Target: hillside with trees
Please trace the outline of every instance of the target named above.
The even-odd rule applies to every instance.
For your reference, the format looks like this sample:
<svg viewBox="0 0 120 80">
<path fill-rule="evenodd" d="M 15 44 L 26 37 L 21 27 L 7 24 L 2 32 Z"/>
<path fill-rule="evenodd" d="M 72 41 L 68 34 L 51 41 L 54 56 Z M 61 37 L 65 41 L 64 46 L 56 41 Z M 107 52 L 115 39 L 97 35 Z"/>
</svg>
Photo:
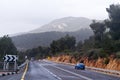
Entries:
<svg viewBox="0 0 120 80">
<path fill-rule="evenodd" d="M 106 8 L 107 13 L 108 11 L 109 19 L 103 20 L 105 21 L 100 22 L 93 20 L 93 22 L 90 26 L 94 34 L 94 36 L 91 36 L 89 39 L 85 40 L 82 44 L 81 40 L 78 44 L 77 43 L 76 50 L 77 51 L 71 52 L 64 53 L 64 55 L 62 55 L 51 57 L 50 61 L 51 60 L 65 62 L 72 63 L 76 63 L 82 60 L 84 60 L 84 63 L 88 66 L 102 68 L 114 70 L 120 70 L 120 39 L 120 6 L 119 4 L 115 5 L 113 4 L 108 8 Z"/>
<path fill-rule="evenodd" d="M 93 20 L 93 23 L 90 24 L 90 28 L 91 28 L 94 34 L 94 35 L 83 41 L 80 41 L 76 43 L 76 39 L 74 36 L 68 35 L 65 36 L 56 40 L 53 40 L 50 45 L 49 47 L 43 47 L 41 46 L 37 48 L 31 49 L 24 53 L 30 57 L 34 56 L 37 59 L 41 58 L 45 58 L 49 57 L 49 60 L 60 61 L 65 62 L 76 63 L 80 61 L 80 60 L 84 60 L 84 63 L 88 66 L 104 68 L 109 69 L 120 70 L 119 59 L 120 61 L 120 6 L 119 4 L 115 5 L 113 4 L 108 8 L 106 8 L 106 12 L 107 11 L 109 15 L 109 19 L 107 19 L 101 22 Z"/>
<path fill-rule="evenodd" d="M 14 43 L 18 50 L 25 50 L 40 47 L 38 46 L 42 46 L 46 47 L 50 46 L 50 45 L 54 39 L 55 40 L 56 40 L 62 37 L 63 37 L 68 34 L 71 36 L 74 36 L 76 38 L 76 42 L 83 41 L 84 41 L 84 40 L 89 38 L 89 36 L 93 35 L 93 33 L 91 29 L 80 29 L 80 30 L 73 32 L 60 32 L 54 31 L 50 32 L 38 33 L 29 33 L 22 35 L 12 37 L 12 39 Z"/>
</svg>

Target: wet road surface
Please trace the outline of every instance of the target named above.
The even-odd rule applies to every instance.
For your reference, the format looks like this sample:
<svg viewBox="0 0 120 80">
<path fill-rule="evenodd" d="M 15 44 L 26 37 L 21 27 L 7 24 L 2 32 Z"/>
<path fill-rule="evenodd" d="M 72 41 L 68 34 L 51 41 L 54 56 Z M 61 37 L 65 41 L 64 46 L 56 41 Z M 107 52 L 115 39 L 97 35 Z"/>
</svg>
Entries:
<svg viewBox="0 0 120 80">
<path fill-rule="evenodd" d="M 49 61 L 45 60 L 42 60 L 38 61 L 30 61 L 27 72 L 25 76 L 24 80 L 120 80 L 120 77 L 106 74 L 100 73 L 93 71 L 92 71 L 88 69 L 82 70 L 78 70 L 74 69 L 74 66 L 63 64 L 56 63 Z M 23 72 L 20 73 L 12 75 L 4 76 L 5 77 L 0 77 L 0 80 L 21 80 L 21 78 L 23 74 Z"/>
<path fill-rule="evenodd" d="M 120 80 L 120 77 L 116 77 L 111 75 L 104 74 L 92 71 L 87 69 L 85 70 L 78 70 L 74 69 L 74 66 L 67 65 L 63 64 L 60 64 L 44 60 L 39 60 L 41 61 L 36 61 L 30 62 L 29 67 L 29 69 L 26 75 L 26 76 L 25 80 Z"/>
</svg>

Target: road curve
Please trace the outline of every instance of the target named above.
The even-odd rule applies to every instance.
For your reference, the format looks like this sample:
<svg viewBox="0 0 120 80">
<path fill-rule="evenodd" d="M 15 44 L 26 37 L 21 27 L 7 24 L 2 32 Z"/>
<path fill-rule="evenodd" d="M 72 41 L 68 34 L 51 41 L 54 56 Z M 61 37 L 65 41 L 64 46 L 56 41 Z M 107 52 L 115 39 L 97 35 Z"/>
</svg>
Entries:
<svg viewBox="0 0 120 80">
<path fill-rule="evenodd" d="M 74 69 L 74 66 L 62 64 L 56 63 L 49 61 L 43 60 L 39 60 L 41 61 L 30 61 L 28 68 L 28 70 L 26 74 L 25 73 L 25 77 L 24 80 L 120 80 L 120 77 L 111 75 L 104 74 L 89 70 L 90 69 L 82 70 L 78 70 Z M 23 73 L 23 72 L 20 73 L 12 75 L 4 76 L 5 77 L 0 77 L 0 80 L 21 80 Z"/>
<path fill-rule="evenodd" d="M 38 61 L 36 61 L 30 62 L 29 67 L 29 69 L 26 75 L 25 80 L 120 80 L 120 77 L 109 75 L 96 72 L 86 69 L 87 70 L 78 70 L 74 69 L 74 66 L 67 65 L 63 64 L 60 64 L 48 61 L 42 60 Z"/>
</svg>

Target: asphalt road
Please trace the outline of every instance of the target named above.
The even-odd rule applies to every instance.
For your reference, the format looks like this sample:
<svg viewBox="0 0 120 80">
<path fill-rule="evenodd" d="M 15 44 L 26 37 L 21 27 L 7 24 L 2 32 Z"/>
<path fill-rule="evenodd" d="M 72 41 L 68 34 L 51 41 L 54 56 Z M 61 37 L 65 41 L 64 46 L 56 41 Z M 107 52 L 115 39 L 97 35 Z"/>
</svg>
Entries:
<svg viewBox="0 0 120 80">
<path fill-rule="evenodd" d="M 0 77 L 0 80 L 21 80 L 21 76 L 23 75 L 22 71 L 21 73 L 11 75 L 3 76 Z"/>
<path fill-rule="evenodd" d="M 109 75 L 100 73 L 86 69 L 87 70 L 76 70 L 75 71 L 74 66 L 67 65 L 63 64 L 60 64 L 48 61 L 42 60 L 38 61 L 31 61 L 29 64 L 28 70 L 25 76 L 25 80 L 120 80 L 120 77 Z M 23 73 L 19 73 L 19 74 L 12 75 L 1 77 L 0 76 L 0 80 L 20 80 L 22 76 Z"/>
<path fill-rule="evenodd" d="M 75 71 L 74 66 L 67 65 L 55 63 L 54 62 L 46 61 L 40 60 L 42 61 L 36 61 L 30 62 L 29 67 L 29 69 L 26 75 L 25 80 L 120 80 L 120 77 L 104 74 L 92 71 L 87 69 L 85 70 L 76 70 Z"/>
</svg>

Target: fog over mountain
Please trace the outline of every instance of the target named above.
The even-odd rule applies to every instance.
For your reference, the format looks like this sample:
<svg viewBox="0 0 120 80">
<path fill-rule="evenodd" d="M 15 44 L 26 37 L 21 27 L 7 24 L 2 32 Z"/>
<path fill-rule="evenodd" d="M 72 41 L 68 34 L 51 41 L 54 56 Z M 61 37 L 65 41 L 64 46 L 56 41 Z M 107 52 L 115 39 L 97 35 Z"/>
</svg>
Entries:
<svg viewBox="0 0 120 80">
<path fill-rule="evenodd" d="M 52 41 L 55 40 L 59 39 L 59 38 L 63 37 L 68 34 L 71 36 L 74 36 L 76 38 L 76 42 L 80 41 L 84 41 L 84 40 L 89 38 L 92 34 L 93 36 L 93 33 L 89 26 L 92 21 L 92 20 L 82 17 L 64 17 L 66 18 L 57 19 L 45 25 L 40 27 L 40 28 L 33 30 L 30 31 L 30 32 L 23 34 L 15 36 L 12 37 L 12 39 L 16 46 L 19 50 L 24 50 L 29 49 L 40 46 L 49 46 Z"/>
<path fill-rule="evenodd" d="M 34 33 L 47 32 L 53 31 L 68 32 L 73 32 L 79 30 L 83 28 L 86 29 L 84 28 L 89 28 L 89 26 L 92 21 L 90 19 L 82 17 L 66 17 L 58 19 L 57 19 L 45 25 L 41 26 L 41 27 L 34 30 L 30 31 L 30 33 Z"/>
</svg>

